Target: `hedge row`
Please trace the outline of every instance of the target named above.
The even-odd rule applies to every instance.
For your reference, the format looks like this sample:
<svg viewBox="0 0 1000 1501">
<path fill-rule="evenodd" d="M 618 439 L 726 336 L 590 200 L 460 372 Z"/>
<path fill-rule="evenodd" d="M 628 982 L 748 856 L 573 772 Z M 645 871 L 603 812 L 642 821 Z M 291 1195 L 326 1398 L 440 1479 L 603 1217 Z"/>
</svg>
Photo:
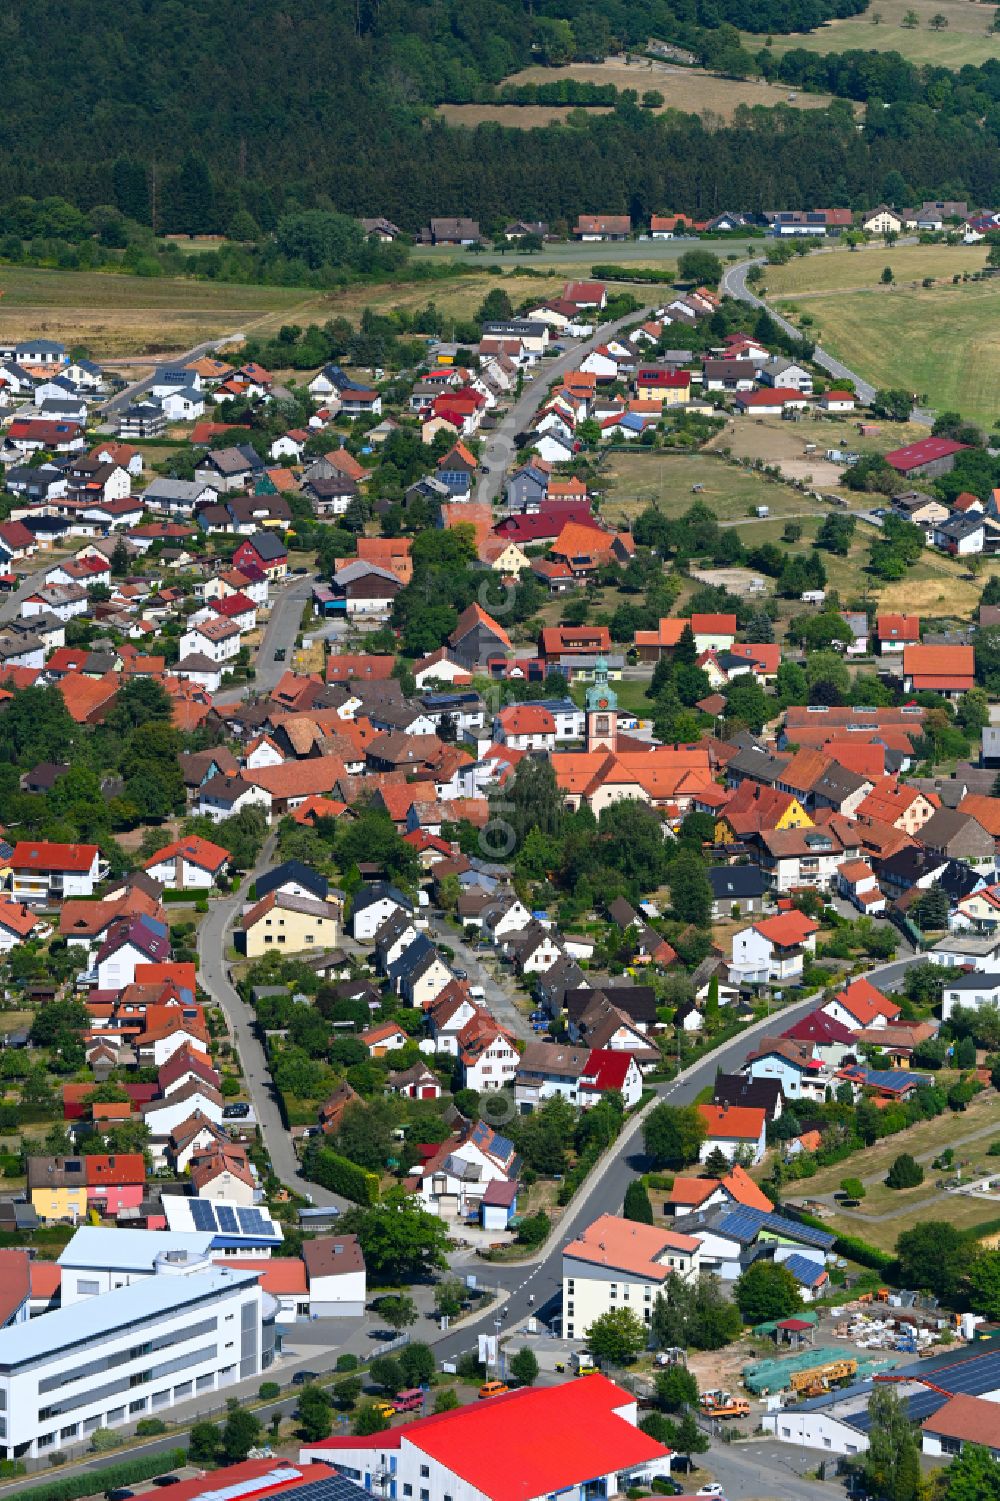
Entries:
<svg viewBox="0 0 1000 1501">
<path fill-rule="evenodd" d="M 18 1496 L 27 1501 L 75 1501 L 79 1498 L 91 1496 L 97 1491 L 125 1486 L 146 1480 L 185 1464 L 188 1456 L 184 1447 L 121 1461 L 96 1471 L 88 1470 L 82 1473 L 44 1482 L 36 1486 L 18 1490 Z"/>
<path fill-rule="evenodd" d="M 326 1188 L 360 1205 L 366 1206 L 376 1203 L 379 1197 L 379 1180 L 377 1175 L 364 1169 L 326 1146 L 320 1146 L 309 1153 L 307 1170 L 312 1178 Z"/>
</svg>

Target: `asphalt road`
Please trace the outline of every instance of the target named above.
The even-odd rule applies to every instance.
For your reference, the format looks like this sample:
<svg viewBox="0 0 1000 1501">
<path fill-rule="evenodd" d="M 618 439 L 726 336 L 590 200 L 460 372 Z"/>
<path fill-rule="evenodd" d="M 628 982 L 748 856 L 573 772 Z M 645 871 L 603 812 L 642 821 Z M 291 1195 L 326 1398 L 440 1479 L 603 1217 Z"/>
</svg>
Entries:
<svg viewBox="0 0 1000 1501">
<path fill-rule="evenodd" d="M 800 330 L 748 289 L 746 282 L 747 273 L 752 266 L 767 264 L 760 258 L 739 263 L 725 270 L 720 286 L 722 292 L 753 307 L 765 308 L 778 325 L 793 338 L 800 341 L 803 336 Z M 815 363 L 833 377 L 852 382 L 860 399 L 867 405 L 872 401 L 875 395 L 875 387 L 817 345 L 813 356 Z"/>
<path fill-rule="evenodd" d="M 264 1049 L 256 1034 L 254 1012 L 232 985 L 225 955 L 232 925 L 241 910 L 250 881 L 273 865 L 276 836 L 272 833 L 265 842 L 255 869 L 240 890 L 232 895 L 210 901 L 208 913 L 198 931 L 199 972 L 202 986 L 220 1006 L 226 1017 L 242 1064 L 246 1086 L 262 1136 L 276 1174 L 281 1180 L 301 1193 L 309 1192 L 316 1206 L 348 1207 L 346 1201 L 317 1184 L 309 1183 L 302 1175 L 292 1140 L 283 1120 Z"/>
<path fill-rule="evenodd" d="M 129 385 L 122 391 L 111 397 L 102 405 L 101 410 L 106 418 L 111 417 L 143 396 L 151 387 L 155 379 L 155 369 L 151 374 Z M 172 367 L 182 366 L 216 350 L 223 345 L 242 339 L 243 335 L 239 330 L 201 343 L 167 361 L 157 361 L 154 356 L 149 358 L 157 366 L 167 363 Z M 143 358 L 138 356 L 135 363 L 144 363 Z"/>
<path fill-rule="evenodd" d="M 250 688 L 266 696 L 277 684 L 285 672 L 291 667 L 296 636 L 300 628 L 304 605 L 310 596 L 314 580 L 310 573 L 303 576 L 294 576 L 283 586 L 275 590 L 271 602 L 270 614 L 255 660 L 255 678 Z M 215 702 L 224 705 L 239 702 L 247 690 L 242 686 L 225 690 L 215 695 Z M 285 658 L 279 661 L 274 654 L 280 649 L 285 649 Z"/>
<path fill-rule="evenodd" d="M 598 345 L 604 343 L 623 328 L 643 319 L 650 310 L 647 306 L 615 321 L 600 325 L 588 339 L 571 343 L 565 353 L 553 360 L 543 360 L 533 367 L 534 379 L 525 382 L 521 395 L 512 405 L 495 430 L 485 440 L 483 462 L 486 472 L 480 476 L 476 498 L 478 502 L 492 504 L 499 494 L 504 479 L 515 454 L 514 437 L 526 428 L 531 418 L 547 397 L 552 382 L 578 367 L 581 360 Z"/>
</svg>

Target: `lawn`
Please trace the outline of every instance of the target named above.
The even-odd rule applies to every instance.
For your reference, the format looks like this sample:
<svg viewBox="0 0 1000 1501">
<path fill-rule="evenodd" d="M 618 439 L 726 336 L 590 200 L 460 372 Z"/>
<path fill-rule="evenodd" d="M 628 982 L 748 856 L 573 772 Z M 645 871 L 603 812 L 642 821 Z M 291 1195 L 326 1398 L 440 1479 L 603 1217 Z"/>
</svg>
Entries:
<svg viewBox="0 0 1000 1501">
<path fill-rule="evenodd" d="M 818 1170 L 815 1176 L 789 1185 L 785 1196 L 797 1199 L 814 1199 L 832 1194 L 846 1177 L 859 1176 L 865 1182 L 867 1193 L 857 1212 L 824 1216 L 824 1224 L 838 1232 L 856 1235 L 885 1250 L 893 1250 L 899 1233 L 928 1218 L 941 1218 L 963 1230 L 1000 1218 L 1000 1203 L 942 1192 L 933 1185 L 942 1174 L 931 1168 L 931 1160 L 948 1146 L 955 1148 L 956 1158 L 985 1170 L 996 1161 L 987 1157 L 987 1149 L 996 1131 L 996 1098 L 990 1090 L 975 1099 L 965 1112 L 949 1112 L 881 1141 L 838 1164 Z M 883 1181 L 893 1160 L 904 1151 L 918 1158 L 925 1170 L 924 1184 L 912 1190 L 896 1191 L 886 1188 Z M 962 1140 L 976 1138 L 961 1146 Z"/>
<path fill-rule="evenodd" d="M 721 522 L 745 518 L 758 506 L 767 505 L 773 516 L 816 515 L 819 507 L 809 497 L 781 483 L 741 468 L 710 452 L 692 454 L 638 449 L 610 454 L 600 470 L 601 516 L 617 524 L 628 522 L 652 503 L 669 515 L 680 515 L 697 501 L 709 506 Z M 693 492 L 695 484 L 703 487 L 699 493 Z"/>
<path fill-rule="evenodd" d="M 773 36 L 771 49 L 779 53 L 798 47 L 822 53 L 847 51 L 851 49 L 896 51 L 911 61 L 958 69 L 968 63 L 979 64 L 1000 56 L 1000 35 L 989 30 L 995 9 L 963 0 L 873 0 L 872 6 L 860 15 L 827 23 L 812 32 Z M 763 47 L 766 39 L 757 34 L 744 33 L 743 42 L 754 54 Z M 911 30 L 901 25 L 904 15 L 911 10 L 918 16 L 919 25 Z M 930 28 L 930 19 L 937 15 L 945 16 L 948 25 L 938 32 Z"/>
<path fill-rule="evenodd" d="M 815 109 L 829 105 L 830 95 L 788 91 L 787 87 L 760 81 L 723 78 L 700 69 L 680 67 L 646 59 L 627 66 L 621 59 L 592 64 L 579 63 L 557 68 L 529 67 L 504 81 L 513 85 L 557 82 L 562 80 L 615 85 L 619 90 L 634 89 L 641 95 L 648 89 L 662 93 L 665 103 L 654 112 L 659 113 L 672 109 L 731 121 L 737 106 L 771 106 L 790 103 L 795 108 Z M 476 125 L 485 121 L 526 128 L 565 118 L 571 106 L 468 105 L 441 105 L 437 111 L 453 125 Z M 609 113 L 610 106 L 590 106 L 587 113 Z"/>
<path fill-rule="evenodd" d="M 0 339 L 16 339 L 39 335 L 60 339 L 70 345 L 84 345 L 100 357 L 128 356 L 135 353 L 164 354 L 188 348 L 206 338 L 250 330 L 275 331 L 282 321 L 303 321 L 312 308 L 311 317 L 322 316 L 322 297 L 305 288 L 250 286 L 169 278 L 142 278 L 109 273 L 59 271 L 6 266 L 0 269 Z"/>
</svg>

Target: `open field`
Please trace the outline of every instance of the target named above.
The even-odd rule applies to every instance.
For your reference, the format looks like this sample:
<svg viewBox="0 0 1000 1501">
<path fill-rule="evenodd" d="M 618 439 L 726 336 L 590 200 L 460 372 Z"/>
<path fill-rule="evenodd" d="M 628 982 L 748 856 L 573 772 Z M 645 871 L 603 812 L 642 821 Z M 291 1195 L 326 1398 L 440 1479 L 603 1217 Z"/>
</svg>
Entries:
<svg viewBox="0 0 1000 1501">
<path fill-rule="evenodd" d="M 953 275 L 978 271 L 986 265 L 987 246 L 983 243 L 970 246 L 899 244 L 887 247 L 878 240 L 852 251 L 843 245 L 795 257 L 784 265 L 764 266 L 764 284 L 771 299 L 829 294 L 840 294 L 863 290 L 881 289 L 880 278 L 885 264 L 892 266 L 897 287 L 919 282 L 929 276 L 950 281 Z"/>
<path fill-rule="evenodd" d="M 329 294 L 306 288 L 252 286 L 167 278 L 151 279 L 100 273 L 65 272 L 11 267 L 0 268 L 0 338 L 18 339 L 37 334 L 59 339 L 71 347 L 84 346 L 96 357 L 121 361 L 137 355 L 171 355 L 205 340 L 231 334 L 273 335 L 283 323 L 323 322 L 340 315 L 357 321 L 366 305 L 384 313 L 399 308 L 416 309 L 432 301 L 446 314 L 460 320 L 471 318 L 488 291 L 501 282 L 514 303 L 554 296 L 573 264 L 540 257 L 517 258 L 482 262 L 465 257 L 451 279 L 358 284 Z M 587 252 L 576 265 L 577 274 L 600 258 L 602 246 L 566 247 Z M 655 289 L 622 282 L 619 287 L 648 302 Z M 647 265 L 657 263 L 659 245 L 652 242 L 639 248 Z M 454 251 L 439 260 L 455 259 Z"/>
<path fill-rule="evenodd" d="M 953 409 L 987 424 L 1000 417 L 1000 339 L 1000 286 L 994 281 L 952 283 L 952 276 L 977 271 L 986 261 L 983 247 L 912 246 L 876 247 L 855 255 L 845 249 L 809 256 L 782 267 L 768 267 L 765 282 L 769 301 L 786 315 L 809 320 L 805 329 L 829 351 L 878 386 L 901 386 L 916 393 L 921 403 L 940 410 Z M 897 282 L 883 288 L 878 282 L 884 265 L 891 266 Z M 935 277 L 936 285 L 923 287 L 925 277 Z"/>
<path fill-rule="evenodd" d="M 522 267 L 529 273 L 559 273 L 579 277 L 587 274 L 593 264 L 600 263 L 659 269 L 672 267 L 679 257 L 699 243 L 696 236 L 663 240 L 649 239 L 602 243 L 569 241 L 546 243 L 540 252 L 520 255 L 513 245 L 504 253 L 489 250 L 473 255 L 459 246 L 414 246 L 411 252 L 413 262 L 445 263 L 457 261 L 463 266 L 488 267 L 515 273 Z M 722 257 L 732 253 L 732 259 L 743 259 L 746 253 L 754 254 L 752 240 L 742 239 L 734 242 L 731 253 L 725 241 L 712 242 L 711 248 Z"/>
<path fill-rule="evenodd" d="M 688 454 L 638 450 L 612 453 L 600 470 L 599 488 L 602 495 L 602 516 L 611 521 L 631 520 L 652 502 L 667 514 L 680 515 L 698 500 L 707 505 L 722 522 L 746 518 L 755 507 L 767 504 L 773 516 L 822 514 L 819 504 L 803 494 L 752 471 L 744 470 L 708 453 Z M 703 485 L 702 493 L 694 494 L 692 486 Z"/>
<path fill-rule="evenodd" d="M 786 103 L 795 108 L 816 109 L 831 103 L 831 95 L 790 90 L 784 86 L 758 81 L 722 78 L 701 69 L 679 67 L 646 59 L 630 65 L 614 59 L 594 64 L 579 63 L 555 68 L 529 67 L 505 80 L 510 85 L 557 82 L 562 80 L 613 85 L 620 89 L 635 89 L 640 94 L 653 88 L 664 96 L 664 104 L 654 112 L 659 113 L 672 109 L 730 121 L 739 105 L 768 107 Z M 438 112 L 449 124 L 473 126 L 487 121 L 526 129 L 565 119 L 572 105 L 439 105 Z M 609 113 L 611 106 L 587 106 L 588 113 Z"/>
<path fill-rule="evenodd" d="M 305 288 L 250 286 L 167 278 L 142 278 L 113 274 L 6 267 L 0 268 L 0 338 L 15 339 L 38 335 L 61 339 L 71 346 L 86 345 L 97 357 L 122 356 L 138 352 L 167 353 L 186 349 L 205 339 L 248 329 L 273 331 L 290 318 L 299 322 L 324 299 Z"/>
<path fill-rule="evenodd" d="M 957 410 L 969 418 L 991 426 L 1000 416 L 1000 286 L 990 283 L 918 290 L 867 291 L 802 301 L 814 321 L 808 332 L 822 341 L 826 350 L 878 386 L 900 387 L 917 395 L 919 403 L 937 410 Z"/>
<path fill-rule="evenodd" d="M 911 61 L 958 69 L 967 64 L 978 64 L 1000 56 L 1000 35 L 990 31 L 994 7 L 971 0 L 876 0 L 860 15 L 828 23 L 811 32 L 772 36 L 772 50 L 781 53 L 798 47 L 821 53 L 846 51 L 851 49 L 896 51 Z M 758 34 L 743 33 L 742 41 L 754 53 L 763 47 L 766 39 Z M 911 10 L 917 15 L 920 24 L 911 30 L 901 25 L 904 15 Z M 935 14 L 947 17 L 947 27 L 937 32 L 928 23 Z M 881 17 L 877 25 L 872 18 Z"/>
</svg>

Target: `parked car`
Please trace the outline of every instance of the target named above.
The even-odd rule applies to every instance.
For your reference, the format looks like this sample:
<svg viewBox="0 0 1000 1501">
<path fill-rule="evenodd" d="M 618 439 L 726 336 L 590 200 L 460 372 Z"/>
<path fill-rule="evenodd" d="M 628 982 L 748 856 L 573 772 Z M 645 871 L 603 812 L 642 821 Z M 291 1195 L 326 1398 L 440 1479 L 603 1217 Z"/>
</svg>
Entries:
<svg viewBox="0 0 1000 1501">
<path fill-rule="evenodd" d="M 118 1487 L 105 1490 L 104 1495 L 107 1501 L 130 1501 L 134 1496 L 134 1492 L 130 1489 L 126 1487 Z"/>
<path fill-rule="evenodd" d="M 505 1383 L 498 1380 L 492 1380 L 483 1384 L 480 1388 L 478 1394 L 478 1399 L 483 1399 L 499 1395 L 506 1393 L 509 1389 Z"/>
<path fill-rule="evenodd" d="M 180 1477 L 174 1474 L 165 1474 L 152 1478 L 151 1485 L 158 1487 L 167 1487 L 179 1484 L 181 1483 Z"/>
<path fill-rule="evenodd" d="M 720 1498 L 724 1497 L 724 1488 L 720 1483 L 712 1482 L 700 1488 L 695 1494 L 701 1497 L 713 1497 Z"/>
<path fill-rule="evenodd" d="M 283 662 L 286 658 L 286 648 L 280 647 L 275 650 L 274 656 L 274 660 Z"/>
<path fill-rule="evenodd" d="M 250 1113 L 250 1104 L 243 1102 L 236 1102 L 224 1106 L 222 1114 L 224 1119 L 240 1119 L 248 1117 Z"/>
<path fill-rule="evenodd" d="M 294 1373 L 291 1385 L 300 1386 L 318 1380 L 318 1373 L 310 1370 L 301 1370 Z"/>
</svg>

